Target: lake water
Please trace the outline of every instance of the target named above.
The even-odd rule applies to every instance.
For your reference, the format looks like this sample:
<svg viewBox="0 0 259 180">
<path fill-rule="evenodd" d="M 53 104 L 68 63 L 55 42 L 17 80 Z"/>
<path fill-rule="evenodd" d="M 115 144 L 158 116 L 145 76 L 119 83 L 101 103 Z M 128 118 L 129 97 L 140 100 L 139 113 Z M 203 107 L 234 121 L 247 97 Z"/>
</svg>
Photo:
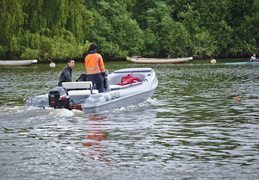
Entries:
<svg viewBox="0 0 259 180">
<path fill-rule="evenodd" d="M 237 179 L 252 180 L 259 179 L 259 66 L 229 66 L 221 64 L 228 59 L 219 61 L 215 66 L 207 61 L 194 61 L 183 64 L 151 65 L 140 65 L 127 62 L 106 62 L 106 68 L 111 72 L 117 69 L 135 67 L 151 67 L 156 71 L 159 84 L 152 98 L 142 104 L 101 112 L 97 114 L 83 114 L 77 111 L 73 112 L 63 109 L 45 109 L 25 107 L 23 100 L 26 96 L 43 94 L 56 86 L 61 71 L 66 64 L 57 64 L 56 68 L 50 68 L 48 64 L 39 64 L 28 67 L 0 67 L 1 80 L 0 97 L 0 152 L 0 176 L 2 180 L 25 179 L 83 179 L 135 180 L 208 179 Z M 74 82 L 84 70 L 83 63 L 76 63 L 73 75 Z M 237 96 L 241 100 L 234 100 Z"/>
</svg>

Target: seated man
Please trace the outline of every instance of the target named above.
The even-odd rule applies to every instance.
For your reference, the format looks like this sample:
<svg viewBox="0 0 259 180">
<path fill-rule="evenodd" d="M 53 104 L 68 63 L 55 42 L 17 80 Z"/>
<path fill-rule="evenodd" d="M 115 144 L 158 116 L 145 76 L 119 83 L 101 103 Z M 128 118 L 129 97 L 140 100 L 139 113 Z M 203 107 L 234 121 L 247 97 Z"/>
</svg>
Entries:
<svg viewBox="0 0 259 180">
<path fill-rule="evenodd" d="M 61 72 L 60 77 L 58 84 L 58 86 L 62 86 L 62 82 L 71 82 L 72 80 L 72 69 L 73 69 L 75 65 L 75 61 L 73 60 L 68 60 L 68 65 L 64 67 L 63 71 Z"/>
<path fill-rule="evenodd" d="M 253 54 L 250 59 L 250 62 L 258 62 L 258 59 L 256 58 L 256 54 Z"/>
</svg>

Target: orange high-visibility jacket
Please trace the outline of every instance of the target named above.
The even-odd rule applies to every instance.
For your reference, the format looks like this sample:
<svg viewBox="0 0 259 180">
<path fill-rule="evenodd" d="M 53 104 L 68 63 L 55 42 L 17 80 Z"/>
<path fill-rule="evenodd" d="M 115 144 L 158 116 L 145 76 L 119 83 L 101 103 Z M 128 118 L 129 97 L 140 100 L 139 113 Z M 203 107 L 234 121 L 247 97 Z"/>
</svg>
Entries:
<svg viewBox="0 0 259 180">
<path fill-rule="evenodd" d="M 88 75 L 101 73 L 105 73 L 105 68 L 102 56 L 101 55 L 97 53 L 92 53 L 94 54 L 89 54 L 85 57 L 85 61 L 86 73 Z"/>
</svg>

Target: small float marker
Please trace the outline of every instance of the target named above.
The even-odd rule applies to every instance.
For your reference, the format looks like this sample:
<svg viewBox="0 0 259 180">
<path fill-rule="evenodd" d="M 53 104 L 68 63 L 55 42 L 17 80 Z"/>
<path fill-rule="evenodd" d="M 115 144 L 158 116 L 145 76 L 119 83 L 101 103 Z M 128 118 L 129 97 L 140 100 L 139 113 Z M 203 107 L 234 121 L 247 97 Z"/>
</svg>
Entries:
<svg viewBox="0 0 259 180">
<path fill-rule="evenodd" d="M 211 64 L 216 64 L 216 59 L 213 59 L 209 62 L 211 62 Z"/>
<path fill-rule="evenodd" d="M 240 101 L 240 97 L 235 97 L 234 100 L 236 101 Z"/>
<path fill-rule="evenodd" d="M 49 66 L 52 68 L 54 68 L 56 66 L 55 63 L 51 62 Z"/>
</svg>

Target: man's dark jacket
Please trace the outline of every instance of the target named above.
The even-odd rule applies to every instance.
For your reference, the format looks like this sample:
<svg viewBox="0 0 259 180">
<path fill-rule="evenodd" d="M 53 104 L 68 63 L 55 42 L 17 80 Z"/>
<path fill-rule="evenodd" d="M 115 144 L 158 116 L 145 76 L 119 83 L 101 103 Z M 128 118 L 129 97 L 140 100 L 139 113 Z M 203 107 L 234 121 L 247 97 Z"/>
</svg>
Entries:
<svg viewBox="0 0 259 180">
<path fill-rule="evenodd" d="M 62 82 L 72 82 L 72 69 L 68 66 L 64 67 L 64 68 L 60 76 L 59 83 L 58 81 L 58 86 L 62 86 Z"/>
</svg>

